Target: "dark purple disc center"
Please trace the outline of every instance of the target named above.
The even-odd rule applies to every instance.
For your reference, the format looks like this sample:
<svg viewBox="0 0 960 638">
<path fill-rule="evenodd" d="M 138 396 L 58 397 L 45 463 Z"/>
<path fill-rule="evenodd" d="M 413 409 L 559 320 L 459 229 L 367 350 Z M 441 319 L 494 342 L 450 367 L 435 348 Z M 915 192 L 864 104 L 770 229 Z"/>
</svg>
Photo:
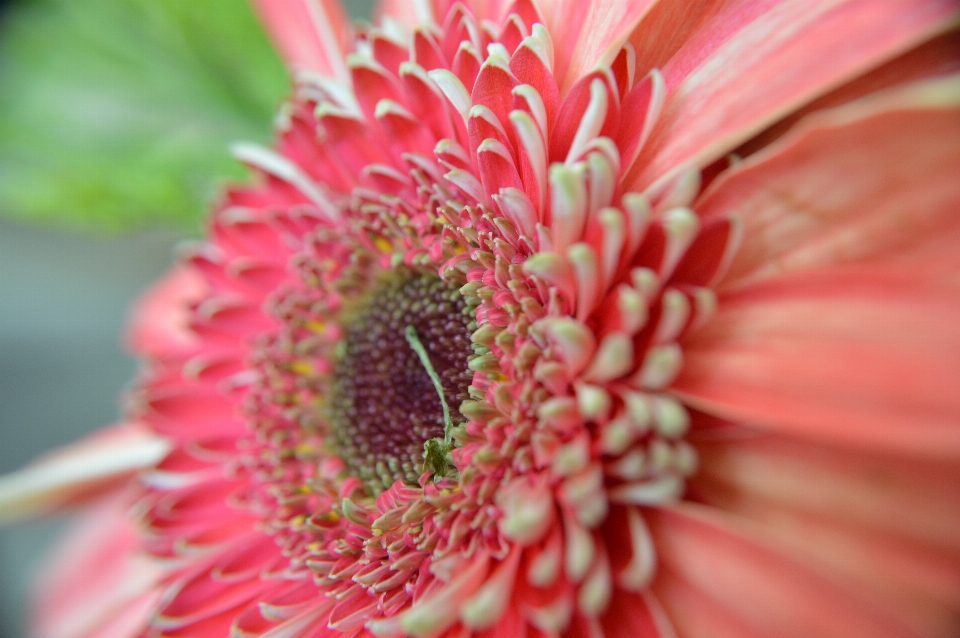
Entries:
<svg viewBox="0 0 960 638">
<path fill-rule="evenodd" d="M 473 351 L 471 335 L 476 326 L 474 310 L 459 293 L 459 286 L 447 283 L 435 276 L 403 268 L 391 273 L 344 318 L 345 337 L 340 344 L 327 406 L 338 454 L 346 463 L 351 473 L 362 480 L 375 494 L 385 490 L 398 479 L 414 485 L 424 470 L 424 443 L 430 439 L 443 437 L 445 430 L 444 412 L 439 392 L 423 360 L 408 340 L 407 329 L 412 326 L 431 367 L 440 381 L 453 421 L 462 421 L 457 408 L 466 399 L 473 374 L 467 366 Z"/>
</svg>

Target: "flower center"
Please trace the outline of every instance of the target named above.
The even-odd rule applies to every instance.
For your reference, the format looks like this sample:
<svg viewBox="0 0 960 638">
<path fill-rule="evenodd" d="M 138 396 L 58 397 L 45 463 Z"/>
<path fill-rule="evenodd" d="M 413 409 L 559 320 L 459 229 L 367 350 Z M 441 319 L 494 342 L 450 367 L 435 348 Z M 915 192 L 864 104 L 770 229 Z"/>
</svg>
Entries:
<svg viewBox="0 0 960 638">
<path fill-rule="evenodd" d="M 457 407 L 466 399 L 473 374 L 467 366 L 473 351 L 471 335 L 476 326 L 473 306 L 460 294 L 458 285 L 446 283 L 436 276 L 402 268 L 389 274 L 344 317 L 344 337 L 339 345 L 328 402 L 328 417 L 333 428 L 336 450 L 354 476 L 360 478 L 375 495 L 399 480 L 415 485 L 424 470 L 425 446 L 437 450 L 453 422 L 461 420 Z"/>
</svg>

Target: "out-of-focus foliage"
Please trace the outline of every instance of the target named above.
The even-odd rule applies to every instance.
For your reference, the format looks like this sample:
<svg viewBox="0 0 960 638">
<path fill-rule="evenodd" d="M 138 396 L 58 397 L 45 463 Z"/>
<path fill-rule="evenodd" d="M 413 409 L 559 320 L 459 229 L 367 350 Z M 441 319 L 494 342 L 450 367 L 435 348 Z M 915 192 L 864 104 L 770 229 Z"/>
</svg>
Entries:
<svg viewBox="0 0 960 638">
<path fill-rule="evenodd" d="M 224 179 L 242 178 L 246 172 L 229 154 L 228 145 L 237 140 L 268 141 L 272 115 L 288 87 L 287 76 L 245 0 L 33 0 L 8 6 L 0 22 L 0 212 L 23 219 L 87 230 L 117 230 L 148 223 L 194 225 Z"/>
</svg>

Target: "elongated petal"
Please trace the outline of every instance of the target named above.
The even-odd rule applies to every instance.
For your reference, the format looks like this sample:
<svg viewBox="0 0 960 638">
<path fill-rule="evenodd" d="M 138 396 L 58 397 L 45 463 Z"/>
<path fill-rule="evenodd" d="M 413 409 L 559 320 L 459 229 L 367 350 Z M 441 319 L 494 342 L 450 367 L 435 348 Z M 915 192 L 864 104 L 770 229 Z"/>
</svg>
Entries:
<svg viewBox="0 0 960 638">
<path fill-rule="evenodd" d="M 896 93 L 890 89 L 927 79 L 945 78 L 960 71 L 960 24 L 948 31 L 824 95 L 787 116 L 759 135 L 751 139 L 735 151 L 738 156 L 747 157 L 762 149 L 792 129 L 803 119 L 815 113 L 840 106 L 879 92 Z"/>
<path fill-rule="evenodd" d="M 869 0 L 846 0 L 815 2 L 795 0 L 767 5 L 745 1 L 728 4 L 702 26 L 662 70 L 668 93 L 662 116 L 645 149 L 625 181 L 633 189 L 639 190 L 692 163 L 703 167 L 796 108 L 943 31 L 956 18 L 957 6 L 952 0 L 895 0 L 879 3 Z"/>
<path fill-rule="evenodd" d="M 693 488 L 700 499 L 749 521 L 754 530 L 797 559 L 860 591 L 905 620 L 925 636 L 949 636 L 958 628 L 948 609 L 960 607 L 960 471 L 949 463 L 908 460 L 896 455 L 873 455 L 792 441 L 778 436 L 757 436 L 702 443 L 699 447 L 700 469 Z"/>
<path fill-rule="evenodd" d="M 724 299 L 709 326 L 685 344 L 686 364 L 674 387 L 689 403 L 730 419 L 815 440 L 879 449 L 908 451 L 915 454 L 953 456 L 960 450 L 960 436 L 955 417 L 960 407 L 955 381 L 960 377 L 960 341 L 952 332 L 960 313 L 960 297 L 956 286 L 918 286 L 907 278 L 880 277 L 866 270 L 842 274 L 836 271 L 785 278 Z"/>
<path fill-rule="evenodd" d="M 670 570 L 660 570 L 655 586 L 655 590 L 676 633 L 681 638 L 697 638 L 708 635 L 712 638 L 768 638 L 770 637 L 745 625 L 735 614 L 713 599 L 702 589 L 691 584 Z"/>
<path fill-rule="evenodd" d="M 166 359 L 192 352 L 200 340 L 188 329 L 191 317 L 190 305 L 200 299 L 208 289 L 200 273 L 188 267 L 179 267 L 172 270 L 151 287 L 139 300 L 132 313 L 131 324 L 126 340 L 128 345 L 133 351 L 161 359 Z"/>
<path fill-rule="evenodd" d="M 741 287 L 745 280 L 760 278 L 779 272 L 862 261 L 879 254 L 923 251 L 947 230 L 957 226 L 956 204 L 960 199 L 960 186 L 954 172 L 960 157 L 960 74 L 943 79 L 920 82 L 813 117 L 770 150 L 750 159 L 720 178 L 695 206 L 705 219 L 736 215 L 743 223 L 744 239 L 720 288 Z"/>
<path fill-rule="evenodd" d="M 960 395 L 954 390 L 960 374 L 960 344 L 954 327 L 960 312 L 958 239 L 960 235 L 960 184 L 953 173 L 960 160 L 960 120 L 955 109 L 934 106 L 884 111 L 862 119 L 798 132 L 775 150 L 733 174 L 706 197 L 702 208 L 707 218 L 735 211 L 747 227 L 743 246 L 732 267 L 717 316 L 684 346 L 687 363 L 674 388 L 692 403 L 733 419 L 818 440 L 935 455 L 955 454 L 960 448 L 960 433 L 954 416 L 960 411 Z"/>
<path fill-rule="evenodd" d="M 165 572 L 156 562 L 137 553 L 138 535 L 133 522 L 128 516 L 129 495 L 121 495 L 103 503 L 86 514 L 64 545 L 48 558 L 35 585 L 38 597 L 32 624 L 33 634 L 39 638 L 70 638 L 81 636 L 92 638 L 130 638 L 141 635 L 146 628 L 153 608 L 158 601 Z"/>
<path fill-rule="evenodd" d="M 140 425 L 128 424 L 114 427 L 62 448 L 20 470 L 0 478 L 0 523 L 38 515 L 69 504 L 79 504 L 123 486 L 134 473 L 159 461 L 168 450 L 170 444 Z"/>
<path fill-rule="evenodd" d="M 919 637 L 894 616 L 862 599 L 857 593 L 835 584 L 820 574 L 787 557 L 736 523 L 736 519 L 693 504 L 686 504 L 651 514 L 651 526 L 664 568 L 703 593 L 705 597 L 725 612 L 731 621 L 721 635 L 745 635 L 731 632 L 727 629 L 736 626 L 766 637 L 787 638 L 811 636 L 845 638 L 868 638 Z M 670 595 L 668 591 L 658 593 L 664 598 Z"/>
<path fill-rule="evenodd" d="M 349 22 L 338 0 L 252 0 L 264 24 L 290 68 L 293 72 L 309 71 L 344 80 L 348 78 L 344 57 L 352 37 Z"/>
<path fill-rule="evenodd" d="M 627 2 L 611 2 L 604 0 L 553 0 L 543 3 L 544 16 L 555 42 L 563 44 L 557 48 L 554 71 L 563 94 L 576 82 L 599 65 L 608 65 L 612 62 L 632 31 L 634 27 L 656 2 L 656 0 L 642 0 Z"/>
</svg>

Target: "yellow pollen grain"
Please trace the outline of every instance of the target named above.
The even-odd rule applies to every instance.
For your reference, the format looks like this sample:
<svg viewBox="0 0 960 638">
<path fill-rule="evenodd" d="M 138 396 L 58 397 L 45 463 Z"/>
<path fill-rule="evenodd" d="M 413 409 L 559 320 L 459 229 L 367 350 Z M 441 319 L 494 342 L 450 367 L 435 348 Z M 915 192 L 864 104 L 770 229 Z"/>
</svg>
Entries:
<svg viewBox="0 0 960 638">
<path fill-rule="evenodd" d="M 315 447 L 308 443 L 302 443 L 295 447 L 295 453 L 299 455 L 307 455 L 315 451 Z"/>
<path fill-rule="evenodd" d="M 325 322 L 309 321 L 304 324 L 306 328 L 315 333 L 321 334 L 325 332 L 326 326 Z"/>
<path fill-rule="evenodd" d="M 387 254 L 393 251 L 393 245 L 383 237 L 378 236 L 373 239 L 374 243 L 379 250 L 385 254 Z"/>
<path fill-rule="evenodd" d="M 289 364 L 289 369 L 296 374 L 305 375 L 312 375 L 315 371 L 314 367 L 308 362 L 301 360 L 294 361 Z"/>
<path fill-rule="evenodd" d="M 339 521 L 341 517 L 337 513 L 333 511 L 329 511 L 324 513 L 317 516 L 317 519 L 323 522 L 328 522 L 335 523 Z"/>
</svg>

